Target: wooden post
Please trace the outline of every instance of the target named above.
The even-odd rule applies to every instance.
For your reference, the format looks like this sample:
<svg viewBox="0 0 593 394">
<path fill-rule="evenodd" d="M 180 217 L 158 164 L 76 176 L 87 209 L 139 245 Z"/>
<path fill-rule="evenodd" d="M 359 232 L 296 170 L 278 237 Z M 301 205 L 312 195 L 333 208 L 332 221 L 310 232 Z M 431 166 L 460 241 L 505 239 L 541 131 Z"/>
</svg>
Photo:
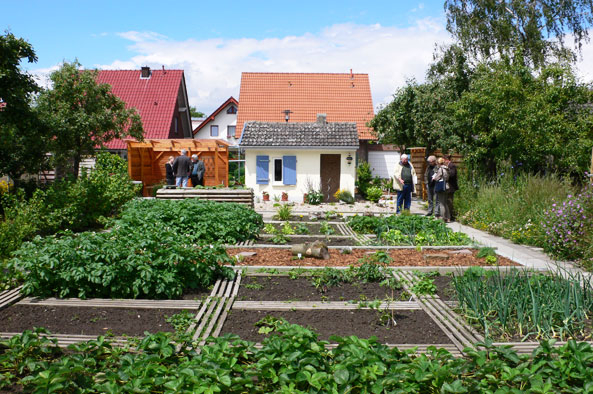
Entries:
<svg viewBox="0 0 593 394">
<path fill-rule="evenodd" d="M 216 143 L 215 146 L 214 160 L 215 178 L 216 185 L 219 185 L 219 177 L 218 158 L 218 143 Z"/>
<path fill-rule="evenodd" d="M 593 176 L 593 147 L 592 149 L 591 165 L 589 173 L 590 178 L 591 177 Z"/>
</svg>

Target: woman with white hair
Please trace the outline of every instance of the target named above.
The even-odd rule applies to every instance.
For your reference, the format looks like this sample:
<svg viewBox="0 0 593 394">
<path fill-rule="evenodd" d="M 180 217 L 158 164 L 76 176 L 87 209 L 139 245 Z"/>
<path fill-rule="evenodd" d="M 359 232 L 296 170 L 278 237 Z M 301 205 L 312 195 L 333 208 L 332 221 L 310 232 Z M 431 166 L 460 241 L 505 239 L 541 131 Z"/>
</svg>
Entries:
<svg viewBox="0 0 593 394">
<path fill-rule="evenodd" d="M 450 187 L 449 182 L 450 172 L 446 162 L 444 158 L 440 157 L 438 160 L 438 169 L 433 176 L 433 180 L 435 181 L 435 191 L 438 197 L 438 200 L 443 221 L 447 223 L 451 222 L 451 213 L 449 207 L 447 203 L 448 194 Z"/>
<path fill-rule="evenodd" d="M 395 167 L 393 182 L 393 186 L 397 193 L 397 213 L 400 213 L 401 209 L 410 210 L 411 204 L 412 193 L 415 192 L 415 184 L 417 181 L 417 176 L 413 166 L 408 159 L 408 155 L 402 154 L 400 157 L 400 161 Z"/>
</svg>

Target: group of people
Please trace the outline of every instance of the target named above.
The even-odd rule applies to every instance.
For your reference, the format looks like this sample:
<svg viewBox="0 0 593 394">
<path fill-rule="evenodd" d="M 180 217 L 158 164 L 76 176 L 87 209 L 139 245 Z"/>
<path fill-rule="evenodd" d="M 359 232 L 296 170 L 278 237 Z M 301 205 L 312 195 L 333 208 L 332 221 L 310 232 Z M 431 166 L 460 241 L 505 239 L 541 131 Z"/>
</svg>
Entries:
<svg viewBox="0 0 593 394">
<path fill-rule="evenodd" d="M 180 156 L 176 158 L 170 156 L 167 163 L 165 165 L 167 185 L 175 185 L 178 187 L 187 187 L 190 178 L 193 186 L 204 185 L 204 179 L 205 167 L 203 161 L 199 160 L 198 155 L 194 153 L 190 159 L 187 155 L 187 150 L 183 149 Z"/>
<path fill-rule="evenodd" d="M 446 155 L 438 159 L 432 155 L 427 158 L 428 165 L 424 174 L 424 180 L 427 188 L 428 204 L 428 212 L 425 216 L 432 216 L 439 217 L 447 223 L 454 220 L 453 208 L 454 194 L 458 189 L 457 176 L 457 168 L 455 164 L 451 162 L 451 155 Z M 406 154 L 400 155 L 400 161 L 395 167 L 393 187 L 397 192 L 397 213 L 400 213 L 401 209 L 409 210 L 411 205 L 411 197 L 417 183 L 417 176 L 414 168 Z"/>
</svg>

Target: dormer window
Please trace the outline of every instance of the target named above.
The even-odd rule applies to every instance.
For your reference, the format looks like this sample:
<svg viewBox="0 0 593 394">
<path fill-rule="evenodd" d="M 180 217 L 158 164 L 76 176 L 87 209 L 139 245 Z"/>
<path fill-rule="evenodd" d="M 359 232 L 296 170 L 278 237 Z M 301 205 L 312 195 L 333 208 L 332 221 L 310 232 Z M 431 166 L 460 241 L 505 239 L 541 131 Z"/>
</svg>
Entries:
<svg viewBox="0 0 593 394">
<path fill-rule="evenodd" d="M 142 66 L 144 67 L 141 67 L 141 74 L 140 78 L 143 79 L 149 79 L 151 76 L 151 72 L 150 67 L 146 66 Z"/>
<path fill-rule="evenodd" d="M 235 106 L 231 105 L 227 110 L 227 114 L 236 114 L 237 112 L 237 110 Z"/>
</svg>

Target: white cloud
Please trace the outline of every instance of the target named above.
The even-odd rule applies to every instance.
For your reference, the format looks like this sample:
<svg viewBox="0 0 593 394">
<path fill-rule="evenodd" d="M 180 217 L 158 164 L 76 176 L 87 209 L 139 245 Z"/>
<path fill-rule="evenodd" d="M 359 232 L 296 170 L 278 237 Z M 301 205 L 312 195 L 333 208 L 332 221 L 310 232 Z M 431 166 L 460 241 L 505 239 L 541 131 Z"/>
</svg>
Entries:
<svg viewBox="0 0 593 394">
<path fill-rule="evenodd" d="M 379 25 L 337 24 L 326 28 L 315 34 L 309 33 L 298 36 L 258 39 L 247 38 L 235 39 L 219 39 L 174 41 L 154 32 L 126 32 L 117 34 L 133 42 L 129 48 L 135 55 L 128 59 L 120 59 L 108 64 L 95 66 L 104 69 L 135 69 L 145 65 L 160 69 L 162 65 L 170 69 L 183 69 L 185 73 L 190 104 L 207 113 L 215 109 L 230 96 L 238 98 L 241 72 L 342 72 L 369 73 L 374 106 L 387 102 L 398 87 L 403 86 L 407 78 L 414 77 L 421 81 L 431 60 L 435 43 L 447 42 L 449 38 L 442 24 L 433 19 L 418 20 L 416 26 L 408 28 L 387 27 Z"/>
</svg>

